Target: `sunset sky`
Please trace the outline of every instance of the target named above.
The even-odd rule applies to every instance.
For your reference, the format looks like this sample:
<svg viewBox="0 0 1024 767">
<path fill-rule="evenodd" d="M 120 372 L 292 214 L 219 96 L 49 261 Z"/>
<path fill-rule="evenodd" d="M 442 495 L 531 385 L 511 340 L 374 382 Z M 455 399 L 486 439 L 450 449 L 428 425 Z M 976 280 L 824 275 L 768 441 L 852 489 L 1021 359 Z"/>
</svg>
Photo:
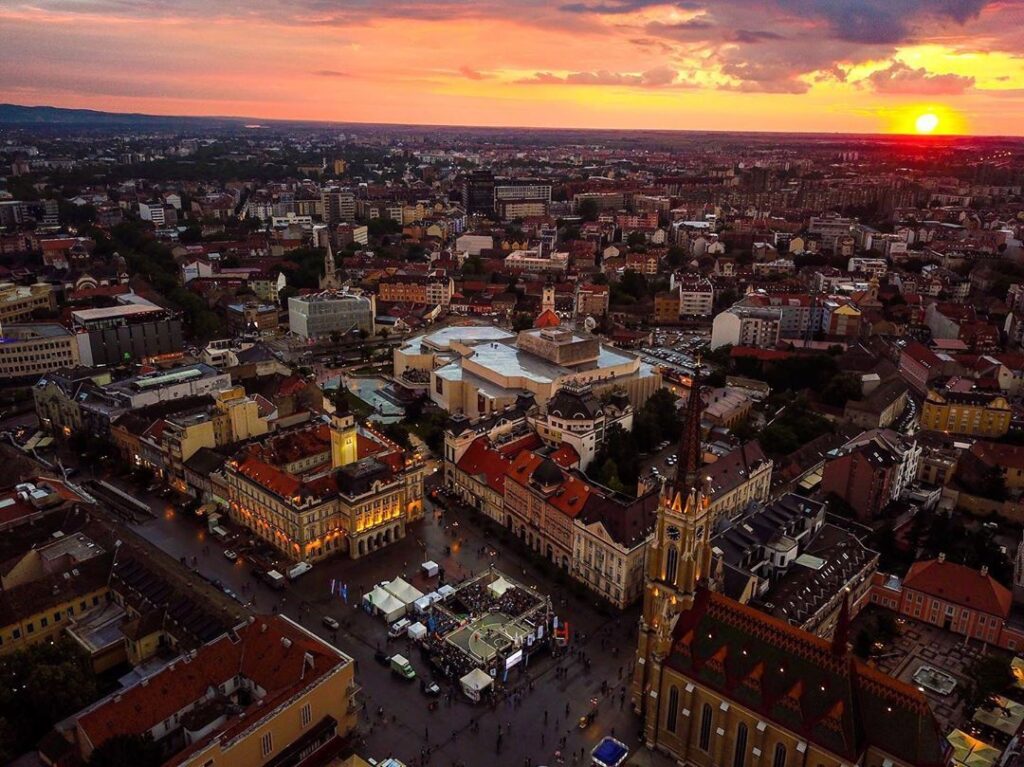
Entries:
<svg viewBox="0 0 1024 767">
<path fill-rule="evenodd" d="M 936 114 L 939 133 L 1024 135 L 1024 0 L 684 0 L 670 3 L 641 0 L 479 0 L 174 0 L 2 0 L 0 14 L 0 101 L 153 113 L 376 122 L 563 127 L 872 132 L 912 132 L 921 113 Z"/>
</svg>

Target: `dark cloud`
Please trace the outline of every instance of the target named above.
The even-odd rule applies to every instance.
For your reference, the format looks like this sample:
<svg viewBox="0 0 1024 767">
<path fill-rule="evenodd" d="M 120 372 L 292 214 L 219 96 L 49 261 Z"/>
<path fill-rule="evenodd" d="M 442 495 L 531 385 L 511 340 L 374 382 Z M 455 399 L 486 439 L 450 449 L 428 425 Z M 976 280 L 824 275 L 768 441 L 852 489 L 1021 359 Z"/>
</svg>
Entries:
<svg viewBox="0 0 1024 767">
<path fill-rule="evenodd" d="M 741 29 L 733 33 L 730 39 L 734 42 L 745 44 L 754 44 L 770 40 L 777 40 L 784 39 L 782 35 L 769 31 L 756 31 Z"/>
<path fill-rule="evenodd" d="M 894 94 L 921 95 L 960 95 L 975 84 L 975 78 L 950 74 L 934 74 L 923 68 L 913 68 L 902 62 L 893 62 L 888 68 L 874 72 L 865 79 L 876 92 Z"/>
<path fill-rule="evenodd" d="M 537 72 L 533 76 L 517 81 L 522 84 L 560 84 L 646 87 L 655 88 L 676 85 L 678 80 L 678 72 L 669 66 L 655 68 L 641 73 L 625 73 L 605 71 L 606 70 L 567 73 L 564 77 L 548 72 Z"/>
</svg>

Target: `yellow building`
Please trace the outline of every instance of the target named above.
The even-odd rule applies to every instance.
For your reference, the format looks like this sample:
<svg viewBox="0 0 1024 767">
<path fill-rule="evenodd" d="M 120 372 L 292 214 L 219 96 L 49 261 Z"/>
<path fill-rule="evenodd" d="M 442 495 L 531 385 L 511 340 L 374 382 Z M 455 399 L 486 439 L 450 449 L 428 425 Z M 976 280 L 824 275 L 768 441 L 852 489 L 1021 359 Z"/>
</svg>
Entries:
<svg viewBox="0 0 1024 767">
<path fill-rule="evenodd" d="M 178 767 L 226 767 L 263 765 L 280 759 L 288 749 L 310 756 L 349 734 L 356 726 L 359 707 L 353 659 L 284 616 L 278 614 L 258 616 L 235 631 L 218 638 L 131 687 L 120 690 L 74 717 L 64 734 L 85 761 L 98 746 L 120 735 L 148 734 L 175 751 L 163 764 Z"/>
<path fill-rule="evenodd" d="M 923 429 L 982 437 L 1001 437 L 1009 431 L 1012 414 L 1011 407 L 1004 396 L 977 392 L 941 392 L 930 388 L 921 412 L 920 424 Z"/>
<path fill-rule="evenodd" d="M 948 762 L 948 747 L 924 695 L 914 687 L 871 669 L 848 654 L 848 627 L 845 605 L 834 640 L 827 641 L 714 592 L 709 580 L 711 559 L 710 532 L 712 525 L 707 482 L 700 479 L 700 412 L 697 404 L 686 409 L 677 475 L 661 496 L 654 539 L 649 550 L 644 599 L 631 697 L 635 710 L 643 716 L 643 737 L 648 748 L 662 752 L 684 765 L 744 767 L 840 767 L 853 764 L 875 767 L 943 766 Z"/>
<path fill-rule="evenodd" d="M 66 626 L 107 605 L 110 591 L 108 584 L 112 555 L 106 554 L 81 562 L 64 577 L 64 572 L 43 573 L 38 560 L 38 551 L 28 553 L 5 577 L 3 589 L 0 593 L 0 654 L 7 654 L 56 637 Z"/>
<path fill-rule="evenodd" d="M 0 343 L 0 377 L 11 377 L 36 376 L 65 367 L 73 367 L 79 364 L 79 350 L 76 336 L 58 323 L 25 323 L 3 325 Z"/>
<path fill-rule="evenodd" d="M 0 283 L 0 323 L 16 322 L 30 320 L 34 311 L 39 310 L 54 311 L 57 307 L 56 298 L 52 286 L 46 283 L 39 283 L 28 286 L 20 286 L 8 282 Z"/>
<path fill-rule="evenodd" d="M 427 465 L 416 456 L 407 456 L 403 450 L 366 426 L 357 426 L 351 414 L 335 414 L 330 427 L 330 453 L 324 452 L 320 432 L 328 429 L 323 423 L 279 435 L 270 444 L 250 444 L 226 463 L 223 480 L 228 494 L 230 517 L 282 551 L 289 558 L 313 562 L 343 551 L 354 559 L 405 537 L 407 524 L 423 516 L 423 482 Z M 306 455 L 319 460 L 315 464 L 305 459 Z"/>
</svg>

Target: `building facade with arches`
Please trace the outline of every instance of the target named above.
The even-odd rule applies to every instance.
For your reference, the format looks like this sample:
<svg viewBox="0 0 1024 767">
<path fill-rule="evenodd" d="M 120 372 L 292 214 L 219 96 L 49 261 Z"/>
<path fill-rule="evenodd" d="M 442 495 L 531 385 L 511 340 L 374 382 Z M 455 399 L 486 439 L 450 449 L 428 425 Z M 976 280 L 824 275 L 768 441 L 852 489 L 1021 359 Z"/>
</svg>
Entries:
<svg viewBox="0 0 1024 767">
<path fill-rule="evenodd" d="M 421 458 L 411 455 L 366 424 L 358 424 L 350 413 L 336 413 L 328 425 L 320 423 L 244 447 L 224 465 L 230 520 L 245 527 L 295 561 L 315 562 L 337 554 L 356 559 L 404 538 L 409 523 L 423 516 L 423 481 L 427 467 Z"/>
</svg>

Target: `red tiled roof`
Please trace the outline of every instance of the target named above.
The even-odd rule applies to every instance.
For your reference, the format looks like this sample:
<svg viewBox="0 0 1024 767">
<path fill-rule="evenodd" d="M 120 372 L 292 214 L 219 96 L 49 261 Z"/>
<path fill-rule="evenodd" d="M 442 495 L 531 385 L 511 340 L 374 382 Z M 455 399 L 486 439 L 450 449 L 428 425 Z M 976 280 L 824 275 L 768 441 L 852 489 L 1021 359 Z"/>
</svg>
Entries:
<svg viewBox="0 0 1024 767">
<path fill-rule="evenodd" d="M 583 509 L 592 491 L 590 485 L 577 477 L 562 471 L 563 479 L 558 491 L 546 498 L 546 502 L 570 518 L 575 518 Z M 546 458 L 531 451 L 522 451 L 514 460 L 505 475 L 524 487 L 528 487 L 532 475 Z"/>
<path fill-rule="evenodd" d="M 1012 602 L 1012 593 L 989 575 L 960 564 L 936 559 L 913 563 L 903 583 L 904 587 L 927 594 L 964 607 L 968 607 L 1005 618 L 1009 614 Z"/>
<path fill-rule="evenodd" d="M 480 437 L 471 444 L 457 464 L 459 469 L 474 477 L 483 477 L 489 487 L 496 492 L 503 494 L 505 475 L 510 465 L 509 459 L 499 451 L 492 448 L 487 437 Z"/>
<path fill-rule="evenodd" d="M 237 471 L 254 482 L 284 498 L 292 498 L 302 486 L 301 481 L 294 476 L 254 456 L 248 456 L 238 467 Z"/>
<path fill-rule="evenodd" d="M 205 695 L 209 689 L 240 674 L 268 692 L 262 704 L 247 711 L 248 717 L 230 719 L 221 732 L 249 725 L 263 712 L 274 710 L 267 703 L 316 684 L 327 673 L 347 662 L 346 658 L 277 615 L 259 617 L 238 631 L 238 642 L 225 635 L 201 648 L 190 661 L 180 660 L 141 683 L 109 699 L 79 718 L 77 723 L 94 747 L 115 736 L 145 732 Z M 309 668 L 305 656 L 312 655 L 313 667 Z"/>
</svg>

